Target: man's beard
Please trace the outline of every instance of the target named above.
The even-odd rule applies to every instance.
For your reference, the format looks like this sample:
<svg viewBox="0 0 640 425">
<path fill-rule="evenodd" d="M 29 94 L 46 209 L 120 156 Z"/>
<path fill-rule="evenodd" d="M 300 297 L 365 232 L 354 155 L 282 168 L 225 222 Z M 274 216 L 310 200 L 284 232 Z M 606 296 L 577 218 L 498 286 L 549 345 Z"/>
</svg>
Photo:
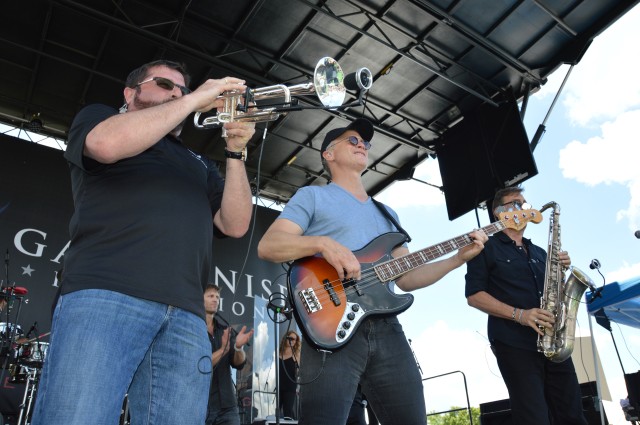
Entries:
<svg viewBox="0 0 640 425">
<path fill-rule="evenodd" d="M 158 106 L 171 101 L 176 100 L 176 98 L 171 98 L 160 102 L 144 101 L 139 99 L 138 93 L 136 93 L 133 99 L 133 103 L 137 110 L 145 109 L 148 108 Z M 171 134 L 175 136 L 179 136 L 186 120 L 178 124 L 174 129 L 170 131 L 170 135 Z"/>
<path fill-rule="evenodd" d="M 213 315 L 217 314 L 218 308 L 217 306 L 215 309 L 207 309 L 205 306 L 205 310 L 206 314 L 213 314 Z"/>
</svg>

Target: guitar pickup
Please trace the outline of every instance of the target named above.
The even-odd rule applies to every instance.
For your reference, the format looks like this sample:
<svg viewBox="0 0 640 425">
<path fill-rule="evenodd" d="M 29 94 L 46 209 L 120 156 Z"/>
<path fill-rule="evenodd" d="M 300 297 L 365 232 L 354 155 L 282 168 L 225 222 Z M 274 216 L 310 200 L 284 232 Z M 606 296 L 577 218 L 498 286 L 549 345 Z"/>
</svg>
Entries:
<svg viewBox="0 0 640 425">
<path fill-rule="evenodd" d="M 308 288 L 299 292 L 298 294 L 305 308 L 309 314 L 314 313 L 322 309 L 322 306 L 314 292 L 312 288 Z"/>
<path fill-rule="evenodd" d="M 362 296 L 364 292 L 363 291 L 360 287 L 355 279 L 349 278 L 351 279 L 343 279 L 342 283 L 344 288 L 350 288 L 354 290 L 358 296 Z"/>
<path fill-rule="evenodd" d="M 340 306 L 341 302 L 335 290 L 328 279 L 324 279 L 323 284 L 325 289 L 328 293 L 331 299 L 335 306 Z"/>
</svg>

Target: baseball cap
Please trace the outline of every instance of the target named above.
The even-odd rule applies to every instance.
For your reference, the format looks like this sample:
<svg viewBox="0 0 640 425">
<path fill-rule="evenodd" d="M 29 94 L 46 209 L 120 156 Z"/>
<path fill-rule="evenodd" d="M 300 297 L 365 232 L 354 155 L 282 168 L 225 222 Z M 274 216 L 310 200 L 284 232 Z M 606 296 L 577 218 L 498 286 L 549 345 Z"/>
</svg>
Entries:
<svg viewBox="0 0 640 425">
<path fill-rule="evenodd" d="M 364 140 L 371 141 L 374 134 L 374 129 L 372 123 L 368 120 L 364 118 L 358 118 L 345 127 L 342 127 L 331 130 L 326 134 L 321 146 L 320 155 L 326 150 L 330 143 L 346 132 L 350 130 L 356 131 Z"/>
</svg>

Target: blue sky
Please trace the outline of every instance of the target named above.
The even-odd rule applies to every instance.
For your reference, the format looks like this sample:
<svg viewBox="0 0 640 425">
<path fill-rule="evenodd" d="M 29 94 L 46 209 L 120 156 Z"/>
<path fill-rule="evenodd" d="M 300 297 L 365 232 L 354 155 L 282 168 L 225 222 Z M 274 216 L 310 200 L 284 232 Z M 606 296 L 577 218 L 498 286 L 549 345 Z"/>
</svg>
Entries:
<svg viewBox="0 0 640 425">
<path fill-rule="evenodd" d="M 640 8 L 636 7 L 594 40 L 579 64 L 574 67 L 560 97 L 546 123 L 546 132 L 534 152 L 539 174 L 523 183 L 525 198 L 538 210 L 549 201 L 556 201 L 561 207 L 560 217 L 562 248 L 570 253 L 574 265 L 589 275 L 599 287 L 604 279 L 589 267 L 591 259 L 598 258 L 606 283 L 640 276 L 640 241 L 633 236 L 640 227 L 640 173 L 638 136 L 640 132 L 640 81 L 637 76 L 640 60 L 630 47 L 640 36 Z M 509 398 L 486 338 L 486 315 L 468 306 L 464 297 L 464 276 L 466 269 L 463 265 L 430 288 L 415 292 L 415 304 L 400 317 L 425 377 L 461 370 L 466 376 L 471 405 Z M 415 181 L 395 183 L 377 197 L 397 210 L 404 226 L 412 235 L 411 252 L 470 231 L 477 226 L 475 213 L 471 212 L 453 221 L 448 221 L 444 197 L 439 190 Z M 594 336 L 612 398 L 605 406 L 609 422 L 616 425 L 626 423 L 618 401 L 627 396 L 621 367 L 609 333 L 593 321 Z M 544 119 L 569 68 L 564 66 L 553 73 L 546 85 L 529 100 L 524 124 L 531 139 Z M 428 410 L 445 410 L 451 405 L 466 404 L 461 374 L 446 377 L 428 381 L 425 387 Z M 614 324 L 613 332 L 626 374 L 640 370 L 640 330 Z M 542 223 L 529 225 L 525 235 L 544 248 L 548 246 L 549 214 L 547 210 Z M 437 161 L 429 160 L 419 166 L 413 177 L 437 185 L 441 184 Z M 577 336 L 588 336 L 590 332 L 586 306 L 582 305 L 579 310 Z M 483 209 L 479 214 L 481 226 L 489 224 L 487 213 Z"/>
</svg>

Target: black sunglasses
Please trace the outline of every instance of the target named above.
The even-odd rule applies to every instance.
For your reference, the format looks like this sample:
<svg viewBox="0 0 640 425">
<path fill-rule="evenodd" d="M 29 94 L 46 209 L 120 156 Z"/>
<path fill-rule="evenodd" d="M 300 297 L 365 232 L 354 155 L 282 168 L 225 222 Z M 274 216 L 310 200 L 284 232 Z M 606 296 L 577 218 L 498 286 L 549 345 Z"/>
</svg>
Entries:
<svg viewBox="0 0 640 425">
<path fill-rule="evenodd" d="M 160 77 L 153 77 L 149 79 L 136 84 L 135 88 L 136 87 L 149 82 L 155 82 L 157 86 L 166 90 L 171 91 L 176 87 L 178 87 L 184 96 L 185 95 L 191 93 L 190 89 L 184 86 L 177 84 L 170 80 L 166 78 Z"/>
<path fill-rule="evenodd" d="M 360 139 L 355 136 L 349 136 L 343 139 L 342 139 L 330 146 L 329 147 L 328 149 L 333 147 L 337 145 L 339 143 L 346 140 L 350 142 L 353 146 L 357 146 L 360 141 L 362 141 L 364 146 L 364 150 L 368 150 L 371 148 L 371 144 L 368 140 Z"/>
<path fill-rule="evenodd" d="M 515 201 L 511 201 L 500 205 L 505 208 L 508 205 L 513 205 L 513 210 L 524 210 L 531 209 L 532 205 L 526 202 Z"/>
</svg>

